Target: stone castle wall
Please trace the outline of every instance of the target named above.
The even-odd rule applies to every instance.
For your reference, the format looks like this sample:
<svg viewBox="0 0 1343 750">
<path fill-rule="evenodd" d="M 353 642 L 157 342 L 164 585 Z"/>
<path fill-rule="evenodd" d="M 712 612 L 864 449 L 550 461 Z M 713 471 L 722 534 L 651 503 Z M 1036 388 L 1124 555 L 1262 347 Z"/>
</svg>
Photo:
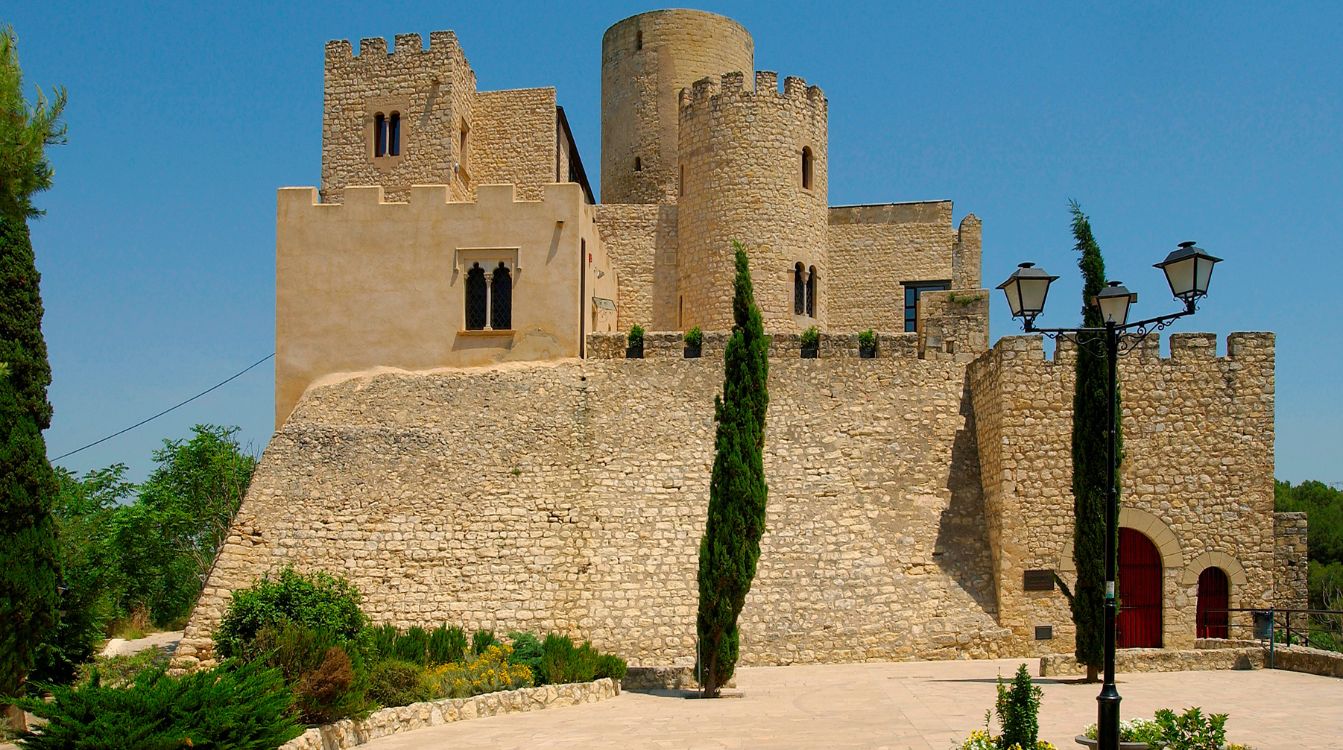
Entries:
<svg viewBox="0 0 1343 750">
<path fill-rule="evenodd" d="M 684 176 L 678 207 L 679 328 L 728 329 L 732 323 L 731 300 L 734 271 L 733 239 L 743 243 L 750 257 L 755 296 L 768 330 L 781 332 L 802 330 L 814 324 L 825 329 L 831 282 L 827 257 L 827 101 L 819 88 L 789 76 L 780 93 L 776 73 L 759 71 L 751 81 L 739 72 L 699 81 L 681 93 L 680 158 Z M 794 266 L 798 262 L 820 273 L 815 317 L 794 314 Z M 812 187 L 802 186 L 802 149 L 812 152 Z"/>
<path fill-rule="evenodd" d="M 596 220 L 610 259 L 619 276 L 618 330 L 627 331 L 636 323 L 647 329 L 668 330 L 677 328 L 676 310 L 677 290 L 677 206 L 666 204 L 598 204 Z"/>
<path fill-rule="evenodd" d="M 472 186 L 487 184 L 514 184 L 519 200 L 539 200 L 545 184 L 568 181 L 567 169 L 557 175 L 557 127 L 556 92 L 554 88 L 525 89 L 479 92 L 475 97 L 473 111 L 474 122 L 468 135 L 468 151 L 465 166 Z"/>
<path fill-rule="evenodd" d="M 1136 528 L 1154 541 L 1163 558 L 1164 647 L 1190 647 L 1194 640 L 1198 572 L 1211 565 L 1222 567 L 1232 581 L 1231 607 L 1267 607 L 1276 598 L 1273 508 L 1273 335 L 1264 333 L 1238 333 L 1228 336 L 1228 356 L 1216 357 L 1216 339 L 1210 334 L 1175 334 L 1170 337 L 1171 357 L 1160 356 L 1155 335 L 1121 359 L 1121 381 L 1124 414 L 1121 525 Z M 1045 358 L 1039 336 L 1006 337 L 969 368 L 1001 616 L 1021 641 L 1031 640 L 1035 626 L 1053 625 L 1054 640 L 1036 643 L 1039 653 L 1070 650 L 1073 631 L 1065 599 L 1059 591 L 1024 591 L 1023 577 L 1026 570 L 1055 570 L 1071 584 L 1073 519 L 1070 444 L 1075 350 L 1064 344 L 1053 359 Z"/>
<path fill-rule="evenodd" d="M 1275 594 L 1274 603 L 1277 608 L 1309 608 L 1308 571 L 1308 533 L 1307 514 L 1303 512 L 1275 512 L 1274 517 L 1275 562 L 1274 573 Z"/>
<path fill-rule="evenodd" d="M 601 202 L 615 204 L 676 203 L 678 192 L 678 94 L 700 78 L 736 71 L 754 71 L 752 38 L 745 28 L 727 17 L 696 10 L 675 9 L 654 11 L 629 17 L 609 27 L 602 40 Z"/>
</svg>

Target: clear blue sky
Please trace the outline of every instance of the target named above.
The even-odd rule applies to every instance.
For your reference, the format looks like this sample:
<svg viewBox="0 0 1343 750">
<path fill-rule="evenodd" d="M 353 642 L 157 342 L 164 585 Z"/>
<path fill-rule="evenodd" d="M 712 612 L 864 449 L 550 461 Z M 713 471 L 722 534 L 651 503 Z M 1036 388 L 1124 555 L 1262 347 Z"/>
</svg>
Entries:
<svg viewBox="0 0 1343 750">
<path fill-rule="evenodd" d="M 1278 333 L 1277 475 L 1292 480 L 1343 481 L 1340 282 L 1343 271 L 1343 71 L 1337 35 L 1343 21 L 1340 4 L 1228 3 L 770 3 L 704 5 L 739 20 L 755 35 L 757 66 L 820 84 L 830 100 L 830 201 L 835 204 L 947 198 L 984 219 L 984 284 L 994 286 L 1021 260 L 1033 260 L 1064 277 L 1044 318 L 1058 326 L 1076 321 L 1078 285 L 1066 206 L 1075 197 L 1090 215 L 1114 277 L 1142 294 L 1138 315 L 1174 309 L 1154 262 L 1186 238 L 1224 258 L 1203 311 L 1175 330 L 1272 330 Z M 70 144 L 51 150 L 57 186 L 37 200 L 50 213 L 32 226 L 43 282 L 55 418 L 46 438 L 52 457 L 139 420 L 216 382 L 273 350 L 275 189 L 319 182 L 324 41 L 453 28 L 464 44 L 482 89 L 556 85 L 594 181 L 599 163 L 600 39 L 607 25 L 655 6 L 622 3 L 189 3 L 93 5 L 21 1 L 2 13 L 18 32 L 27 85 L 68 87 Z M 235 424 L 258 451 L 272 433 L 272 369 L 269 363 L 172 415 L 61 463 L 78 471 L 123 460 L 144 477 L 152 450 L 164 436 L 183 436 L 196 421 Z M 1017 332 L 995 297 L 993 337 Z"/>
</svg>

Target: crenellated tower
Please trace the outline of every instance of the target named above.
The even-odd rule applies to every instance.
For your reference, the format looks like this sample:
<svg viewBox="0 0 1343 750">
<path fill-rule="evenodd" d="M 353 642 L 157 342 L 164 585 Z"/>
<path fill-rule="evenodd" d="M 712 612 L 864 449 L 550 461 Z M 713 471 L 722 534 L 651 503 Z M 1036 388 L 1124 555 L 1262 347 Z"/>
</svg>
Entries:
<svg viewBox="0 0 1343 750">
<path fill-rule="evenodd" d="M 780 92 L 776 72 L 757 72 L 749 83 L 741 72 L 699 80 L 680 94 L 678 236 L 678 322 L 682 331 L 696 325 L 706 330 L 724 330 L 732 327 L 733 239 L 744 243 L 749 254 L 756 301 L 769 331 L 794 332 L 815 325 L 824 330 L 827 322 L 828 245 L 827 170 L 827 100 L 819 87 L 809 86 L 800 78 L 787 77 Z"/>
<path fill-rule="evenodd" d="M 676 203 L 678 190 L 678 97 L 680 90 L 700 78 L 737 70 L 753 71 L 753 39 L 744 27 L 729 18 L 698 10 L 674 9 L 648 12 L 629 17 L 607 28 L 602 43 L 601 202 L 615 204 Z"/>
</svg>

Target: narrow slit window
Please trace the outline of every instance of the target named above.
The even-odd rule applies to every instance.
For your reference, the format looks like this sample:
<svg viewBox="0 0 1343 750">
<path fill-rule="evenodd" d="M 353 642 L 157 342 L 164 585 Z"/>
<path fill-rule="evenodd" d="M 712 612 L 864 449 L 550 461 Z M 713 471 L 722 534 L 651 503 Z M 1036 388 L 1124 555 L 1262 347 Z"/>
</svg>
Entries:
<svg viewBox="0 0 1343 750">
<path fill-rule="evenodd" d="M 478 263 L 474 263 L 467 273 L 465 288 L 465 321 L 467 330 L 482 330 L 486 327 L 487 319 L 487 284 L 485 276 L 485 271 Z"/>
<path fill-rule="evenodd" d="M 799 262 L 795 264 L 793 276 L 794 298 L 794 313 L 797 315 L 803 315 L 806 308 L 805 272 L 803 263 Z"/>
<path fill-rule="evenodd" d="M 803 147 L 801 154 L 801 171 L 802 187 L 805 189 L 812 189 L 813 183 L 813 155 L 810 147 Z"/>
<path fill-rule="evenodd" d="M 635 50 L 642 50 L 643 46 L 643 32 L 639 29 L 636 33 L 636 41 Z"/>
<path fill-rule="evenodd" d="M 815 266 L 810 266 L 806 287 L 806 315 L 810 317 L 816 317 L 818 281 L 818 274 Z"/>
<path fill-rule="evenodd" d="M 387 125 L 386 116 L 382 113 L 377 113 L 374 118 L 373 137 L 373 152 L 375 157 L 383 157 L 386 153 Z"/>
<path fill-rule="evenodd" d="M 636 156 L 634 160 L 634 171 L 638 172 L 642 171 L 642 167 L 641 158 Z"/>
<path fill-rule="evenodd" d="M 388 119 L 387 153 L 391 156 L 398 156 L 400 152 L 401 117 L 398 112 L 393 112 Z"/>
<path fill-rule="evenodd" d="M 502 260 L 493 272 L 490 288 L 490 311 L 491 315 L 490 326 L 493 330 L 511 330 L 511 292 L 512 282 L 510 270 Z"/>
</svg>

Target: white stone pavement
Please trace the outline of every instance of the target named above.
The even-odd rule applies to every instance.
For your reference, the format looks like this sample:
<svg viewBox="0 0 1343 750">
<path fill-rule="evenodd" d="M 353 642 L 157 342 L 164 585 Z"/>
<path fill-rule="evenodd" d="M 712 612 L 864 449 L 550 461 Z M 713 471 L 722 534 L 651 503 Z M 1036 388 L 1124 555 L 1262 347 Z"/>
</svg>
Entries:
<svg viewBox="0 0 1343 750">
<path fill-rule="evenodd" d="M 555 748 L 910 748 L 948 750 L 983 722 L 984 713 L 994 702 L 996 676 L 1010 677 L 1023 659 L 745 668 L 738 671 L 739 698 L 708 701 L 628 692 L 602 703 L 472 720 L 385 738 L 360 747 L 370 750 L 509 748 L 540 750 Z M 1343 748 L 1343 680 L 1283 671 L 1263 670 L 1121 674 L 1122 717 L 1150 717 L 1157 708 L 1198 705 L 1209 711 L 1229 713 L 1229 739 L 1262 750 Z M 1040 719 L 1041 736 L 1063 749 L 1078 747 L 1071 738 L 1094 719 L 1098 684 L 1079 684 L 1069 679 L 1036 679 L 1044 690 Z M 1035 674 L 1039 660 L 1024 660 Z"/>
</svg>

